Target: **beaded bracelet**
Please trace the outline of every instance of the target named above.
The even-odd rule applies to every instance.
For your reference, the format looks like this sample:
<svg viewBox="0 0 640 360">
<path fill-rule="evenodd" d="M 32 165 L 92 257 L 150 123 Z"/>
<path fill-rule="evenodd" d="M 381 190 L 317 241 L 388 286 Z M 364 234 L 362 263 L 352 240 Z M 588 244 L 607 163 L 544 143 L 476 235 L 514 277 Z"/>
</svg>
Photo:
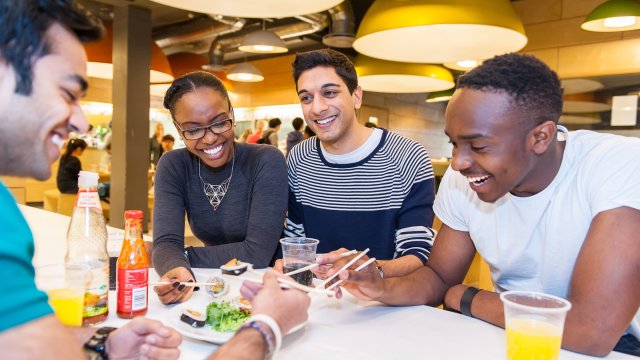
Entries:
<svg viewBox="0 0 640 360">
<path fill-rule="evenodd" d="M 267 344 L 267 354 L 266 358 L 269 359 L 279 350 L 282 342 L 282 337 L 280 329 L 276 321 L 268 315 L 262 314 L 256 314 L 247 320 L 247 322 L 237 331 L 239 332 L 248 328 L 252 328 L 259 331 Z"/>
</svg>

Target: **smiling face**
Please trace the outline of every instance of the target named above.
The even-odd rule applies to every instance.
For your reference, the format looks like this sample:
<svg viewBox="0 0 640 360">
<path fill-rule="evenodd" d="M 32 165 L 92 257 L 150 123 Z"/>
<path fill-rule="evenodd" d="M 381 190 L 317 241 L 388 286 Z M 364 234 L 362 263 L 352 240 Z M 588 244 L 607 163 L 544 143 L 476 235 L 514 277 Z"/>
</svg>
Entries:
<svg viewBox="0 0 640 360">
<path fill-rule="evenodd" d="M 453 145 L 453 159 L 451 165 L 452 169 L 458 171 L 468 179 L 469 185 L 478 195 L 481 200 L 492 203 L 509 192 L 521 196 L 533 195 L 542 189 L 546 184 L 541 185 L 541 179 L 537 170 L 541 162 L 539 156 L 545 152 L 548 146 L 539 142 L 540 128 L 547 131 L 548 124 L 544 124 L 529 130 L 526 121 L 522 120 L 525 114 L 520 113 L 512 104 L 508 95 L 503 92 L 488 92 L 467 88 L 463 88 L 456 91 L 447 108 L 445 119 L 445 131 Z"/>
<path fill-rule="evenodd" d="M 326 149 L 335 154 L 347 153 L 356 149 L 362 143 L 355 110 L 361 108 L 362 96 L 362 90 L 358 86 L 351 95 L 346 85 L 332 67 L 319 66 L 305 71 L 299 77 L 297 85 L 299 97 L 305 119 L 308 125 L 316 134 Z"/>
<path fill-rule="evenodd" d="M 192 91 L 185 94 L 176 102 L 174 117 L 177 124 L 179 126 L 178 131 L 192 129 L 211 125 L 231 118 L 228 100 L 221 95 L 220 92 L 209 87 L 200 87 Z M 231 161 L 233 154 L 234 133 L 232 128 L 220 134 L 213 134 L 211 130 L 207 130 L 205 136 L 200 139 L 194 140 L 190 140 L 184 139 L 185 145 L 189 151 L 200 158 L 202 162 L 211 167 L 220 167 Z"/>
<path fill-rule="evenodd" d="M 0 154 L 0 174 L 10 174 L 16 176 L 27 176 L 42 180 L 47 179 L 51 174 L 50 166 L 60 155 L 60 146 L 70 131 L 84 134 L 88 129 L 88 122 L 82 111 L 79 102 L 86 88 L 86 56 L 79 40 L 70 32 L 60 25 L 54 24 L 46 33 L 50 48 L 49 54 L 37 59 L 33 65 L 33 85 L 31 94 L 27 96 L 15 93 L 16 76 L 13 69 L 0 60 Z"/>
</svg>

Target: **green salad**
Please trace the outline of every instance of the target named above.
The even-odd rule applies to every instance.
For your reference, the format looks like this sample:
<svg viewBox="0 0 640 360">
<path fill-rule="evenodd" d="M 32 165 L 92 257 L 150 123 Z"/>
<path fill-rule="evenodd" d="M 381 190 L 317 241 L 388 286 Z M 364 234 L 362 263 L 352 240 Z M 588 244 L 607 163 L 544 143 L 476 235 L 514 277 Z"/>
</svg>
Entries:
<svg viewBox="0 0 640 360">
<path fill-rule="evenodd" d="M 229 303 L 231 302 L 223 301 L 221 302 L 213 302 L 208 305 L 206 312 L 207 315 L 206 324 L 210 325 L 214 330 L 219 332 L 234 331 L 241 327 L 250 316 L 250 311 L 244 309 L 240 309 Z"/>
</svg>

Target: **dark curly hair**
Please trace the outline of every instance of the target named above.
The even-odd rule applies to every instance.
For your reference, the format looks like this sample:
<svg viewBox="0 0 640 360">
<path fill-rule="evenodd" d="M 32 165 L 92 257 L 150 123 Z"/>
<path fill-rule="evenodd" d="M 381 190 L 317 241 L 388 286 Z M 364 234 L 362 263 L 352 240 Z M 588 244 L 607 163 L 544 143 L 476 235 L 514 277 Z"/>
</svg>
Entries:
<svg viewBox="0 0 640 360">
<path fill-rule="evenodd" d="M 194 71 L 186 74 L 174 80 L 168 90 L 166 91 L 163 104 L 165 108 L 169 110 L 174 120 L 175 120 L 175 105 L 179 99 L 183 97 L 184 95 L 201 87 L 208 87 L 219 92 L 227 102 L 229 106 L 229 110 L 232 111 L 232 109 L 227 90 L 221 80 L 213 74 L 203 71 Z"/>
<path fill-rule="evenodd" d="M 93 16 L 72 0 L 18 0 L 14 1 L 2 0 L 0 4 L 0 23 L 4 27 L 0 34 L 0 59 L 10 65 L 16 73 L 16 85 L 15 92 L 24 95 L 31 95 L 33 78 L 32 67 L 36 60 L 50 53 L 50 44 L 45 34 L 54 23 L 58 23 L 74 33 L 81 41 L 86 42 L 99 39 L 103 34 L 104 29 L 99 19 Z"/>
<path fill-rule="evenodd" d="M 512 53 L 494 57 L 466 74 L 458 77 L 457 88 L 468 88 L 482 91 L 495 92 L 504 92 L 511 96 L 514 105 L 526 114 L 526 120 L 533 128 L 544 121 L 551 120 L 557 123 L 562 112 L 563 96 L 559 78 L 556 73 L 541 61 L 530 55 Z"/>
<path fill-rule="evenodd" d="M 292 65 L 293 69 L 293 76 L 296 86 L 296 90 L 298 90 L 298 82 L 299 78 L 303 72 L 321 66 L 333 68 L 339 77 L 343 80 L 352 95 L 358 84 L 358 80 L 356 71 L 353 63 L 349 60 L 347 56 L 337 51 L 330 49 L 322 49 L 301 53 L 297 53 Z"/>
</svg>

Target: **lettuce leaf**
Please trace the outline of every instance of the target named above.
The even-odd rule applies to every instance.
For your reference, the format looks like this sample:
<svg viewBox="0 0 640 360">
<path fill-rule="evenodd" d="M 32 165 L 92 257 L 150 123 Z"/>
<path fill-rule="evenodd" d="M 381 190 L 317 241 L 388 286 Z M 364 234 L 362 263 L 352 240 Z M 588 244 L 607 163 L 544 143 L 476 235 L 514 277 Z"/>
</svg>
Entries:
<svg viewBox="0 0 640 360">
<path fill-rule="evenodd" d="M 222 332 L 231 331 L 235 331 L 243 325 L 250 316 L 249 312 L 240 310 L 230 303 L 226 301 L 220 302 L 213 302 L 209 304 L 206 311 L 207 315 L 206 323 L 212 327 L 216 331 Z"/>
</svg>

